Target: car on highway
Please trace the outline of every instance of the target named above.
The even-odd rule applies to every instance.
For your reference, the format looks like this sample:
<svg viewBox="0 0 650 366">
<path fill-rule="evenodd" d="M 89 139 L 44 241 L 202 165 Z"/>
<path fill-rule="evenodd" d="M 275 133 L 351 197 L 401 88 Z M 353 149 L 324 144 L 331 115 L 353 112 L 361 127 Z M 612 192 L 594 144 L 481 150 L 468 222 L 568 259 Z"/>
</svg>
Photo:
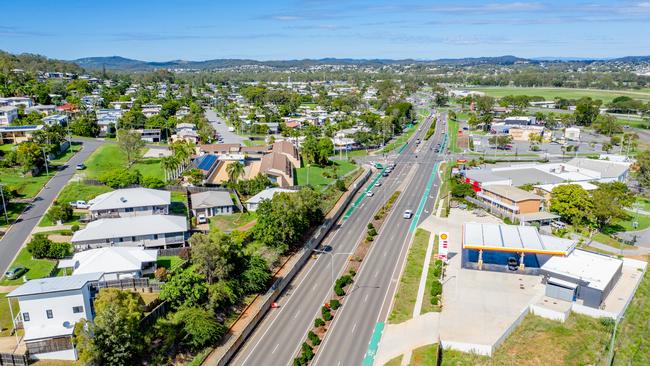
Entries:
<svg viewBox="0 0 650 366">
<path fill-rule="evenodd" d="M 26 268 L 23 266 L 15 266 L 6 271 L 4 275 L 5 275 L 6 279 L 13 280 L 19 277 L 24 273 L 26 272 Z"/>
<path fill-rule="evenodd" d="M 91 206 L 86 201 L 82 200 L 79 200 L 75 201 L 69 202 L 69 205 L 74 208 L 79 209 L 87 209 Z"/>
<path fill-rule="evenodd" d="M 371 197 L 375 195 L 374 194 L 372 191 L 367 191 L 366 194 L 367 197 Z"/>
<path fill-rule="evenodd" d="M 413 217 L 413 212 L 410 210 L 405 210 L 403 214 L 403 218 L 407 219 L 411 219 L 412 215 Z"/>
<path fill-rule="evenodd" d="M 82 163 L 76 165 L 76 170 L 85 170 L 86 168 L 86 166 Z"/>
<path fill-rule="evenodd" d="M 381 181 L 377 181 L 375 184 L 375 187 L 381 187 L 382 183 Z"/>
<path fill-rule="evenodd" d="M 387 177 L 389 176 L 389 172 L 388 171 L 384 171 L 382 174 L 383 177 Z"/>
</svg>

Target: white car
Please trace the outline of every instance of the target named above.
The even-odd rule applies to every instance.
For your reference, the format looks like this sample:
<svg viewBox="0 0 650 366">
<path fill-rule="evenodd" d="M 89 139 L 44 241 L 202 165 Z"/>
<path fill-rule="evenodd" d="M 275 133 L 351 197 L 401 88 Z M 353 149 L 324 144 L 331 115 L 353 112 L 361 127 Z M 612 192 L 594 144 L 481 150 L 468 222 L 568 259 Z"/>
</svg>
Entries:
<svg viewBox="0 0 650 366">
<path fill-rule="evenodd" d="M 413 212 L 410 210 L 405 210 L 403 216 L 403 218 L 407 219 L 411 219 L 412 215 L 413 217 Z"/>
<path fill-rule="evenodd" d="M 206 215 L 202 214 L 199 214 L 197 217 L 197 222 L 198 224 L 202 224 L 207 223 L 207 219 Z"/>
<path fill-rule="evenodd" d="M 367 191 L 366 194 L 367 197 L 371 197 L 375 195 L 374 194 L 372 191 Z"/>
<path fill-rule="evenodd" d="M 383 184 L 382 183 L 381 181 L 377 181 L 375 184 L 375 187 L 379 187 Z"/>
<path fill-rule="evenodd" d="M 77 200 L 79 201 L 75 201 L 69 202 L 69 205 L 77 209 L 88 209 L 90 206 L 86 201 L 82 200 Z"/>
</svg>

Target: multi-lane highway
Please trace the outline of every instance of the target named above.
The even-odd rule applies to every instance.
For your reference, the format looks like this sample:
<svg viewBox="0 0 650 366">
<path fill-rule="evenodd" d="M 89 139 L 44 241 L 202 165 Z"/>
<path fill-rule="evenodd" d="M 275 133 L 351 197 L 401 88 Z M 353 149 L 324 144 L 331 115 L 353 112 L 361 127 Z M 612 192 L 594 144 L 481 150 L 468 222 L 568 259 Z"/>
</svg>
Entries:
<svg viewBox="0 0 650 366">
<path fill-rule="evenodd" d="M 399 270 L 409 238 L 417 223 L 427 211 L 431 210 L 438 184 L 433 172 L 437 157 L 432 148 L 441 138 L 441 131 L 446 128 L 439 121 L 436 133 L 428 142 L 423 142 L 418 146 L 415 139 L 423 139 L 432 119 L 428 118 L 414 135 L 408 144 L 394 160 L 396 167 L 389 177 L 381 178 L 382 187 L 373 187 L 374 197 L 364 197 L 349 218 L 341 220 L 324 241 L 323 245 L 330 245 L 332 255 L 319 254 L 315 260 L 310 261 L 289 286 L 279 300 L 280 307 L 271 311 L 259 325 L 232 361 L 232 365 L 287 365 L 291 364 L 322 306 L 332 296 L 331 266 L 334 265 L 335 277 L 339 276 L 344 269 L 348 256 L 365 236 L 366 226 L 374 214 L 395 190 L 401 186 L 402 192 L 356 276 L 354 290 L 344 299 L 344 305 L 337 313 L 335 322 L 331 325 L 328 337 L 319 350 L 316 362 L 323 365 L 360 365 L 368 347 L 368 342 L 378 319 L 386 312 L 384 304 L 391 302 L 389 292 L 394 291 L 394 278 L 399 275 Z M 417 214 L 410 220 L 402 218 L 402 214 L 408 208 Z M 369 180 L 371 185 L 375 178 Z"/>
</svg>

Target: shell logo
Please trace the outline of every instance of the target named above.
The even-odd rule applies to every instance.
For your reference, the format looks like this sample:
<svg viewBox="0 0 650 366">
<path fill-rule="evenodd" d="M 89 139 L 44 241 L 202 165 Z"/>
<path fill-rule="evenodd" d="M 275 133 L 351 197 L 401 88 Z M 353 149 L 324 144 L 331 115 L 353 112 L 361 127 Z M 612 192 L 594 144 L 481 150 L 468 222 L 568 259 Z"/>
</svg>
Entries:
<svg viewBox="0 0 650 366">
<path fill-rule="evenodd" d="M 447 235 L 446 233 L 442 233 L 441 235 L 440 233 L 440 237 L 442 240 L 446 240 L 447 239 Z"/>
</svg>

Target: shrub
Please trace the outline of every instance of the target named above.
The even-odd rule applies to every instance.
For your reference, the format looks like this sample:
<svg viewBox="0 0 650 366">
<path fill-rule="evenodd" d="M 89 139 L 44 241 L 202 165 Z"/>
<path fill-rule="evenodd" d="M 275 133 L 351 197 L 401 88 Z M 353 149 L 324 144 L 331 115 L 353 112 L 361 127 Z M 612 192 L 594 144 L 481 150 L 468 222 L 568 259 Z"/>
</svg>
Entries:
<svg viewBox="0 0 650 366">
<path fill-rule="evenodd" d="M 316 327 L 317 328 L 325 325 L 325 321 L 321 318 L 316 318 L 314 321 L 314 327 Z"/>
<path fill-rule="evenodd" d="M 75 224 L 71 226 L 71 231 L 74 232 L 78 231 L 80 229 L 79 225 Z"/>
<path fill-rule="evenodd" d="M 321 342 L 321 340 L 318 335 L 313 332 L 314 331 L 309 331 L 308 336 L 309 339 L 312 344 L 312 345 L 316 346 L 320 344 Z"/>
<path fill-rule="evenodd" d="M 368 230 L 373 229 L 375 228 L 373 224 L 374 223 L 369 223 L 368 222 L 367 227 Z"/>
<path fill-rule="evenodd" d="M 337 189 L 342 192 L 345 192 L 347 189 L 343 180 L 339 179 L 337 179 L 335 185 L 336 189 Z"/>
<path fill-rule="evenodd" d="M 377 235 L 377 232 L 375 228 L 374 227 L 369 229 L 368 230 L 368 234 L 369 236 L 373 236 L 373 237 Z"/>
<path fill-rule="evenodd" d="M 145 176 L 147 177 L 142 178 L 140 184 L 144 187 L 153 189 L 157 189 L 162 188 L 165 186 L 165 182 L 159 178 L 150 176 Z"/>
<path fill-rule="evenodd" d="M 168 270 L 164 267 L 160 267 L 155 270 L 154 275 L 157 280 L 162 282 L 166 281 L 169 275 L 169 274 Z"/>
<path fill-rule="evenodd" d="M 67 243 L 56 242 L 52 242 L 49 248 L 48 253 L 48 258 L 59 259 L 64 258 L 68 256 L 72 253 L 72 248 L 71 244 Z"/>
<path fill-rule="evenodd" d="M 47 217 L 54 223 L 59 221 L 64 222 L 68 221 L 72 218 L 73 212 L 72 207 L 66 204 L 59 204 L 55 202 L 53 206 L 48 210 Z"/>
<path fill-rule="evenodd" d="M 349 272 L 349 274 L 352 278 L 353 277 L 356 275 L 356 272 L 352 267 Z"/>
<path fill-rule="evenodd" d="M 442 293 L 442 287 L 443 289 L 442 283 L 438 280 L 437 279 L 432 282 L 431 292 L 431 296 L 434 297 L 436 297 Z"/>
<path fill-rule="evenodd" d="M 341 286 L 335 284 L 334 291 L 337 296 L 345 296 L 345 292 Z"/>
<path fill-rule="evenodd" d="M 374 217 L 375 220 L 378 220 L 382 217 L 378 214 L 375 214 Z"/>
<path fill-rule="evenodd" d="M 115 189 L 119 188 L 123 188 L 131 185 L 135 185 L 139 184 L 142 177 L 140 172 L 137 170 L 133 170 L 115 169 L 102 174 L 99 178 L 99 180 L 110 187 Z"/>
<path fill-rule="evenodd" d="M 60 233 L 60 235 L 67 236 L 72 236 L 73 234 L 72 230 L 61 230 Z"/>
<path fill-rule="evenodd" d="M 332 319 L 332 315 L 330 309 L 324 306 L 323 306 L 321 310 L 322 316 L 325 321 L 329 321 Z"/>
<path fill-rule="evenodd" d="M 337 310 L 341 305 L 340 301 L 336 299 L 332 299 L 331 301 L 330 299 L 330 306 L 332 310 Z"/>
<path fill-rule="evenodd" d="M 314 356 L 313 349 L 308 343 L 304 342 L 302 345 L 302 355 L 303 361 L 307 361 L 304 363 L 307 364 Z"/>
<path fill-rule="evenodd" d="M 436 305 L 438 305 L 439 301 L 439 299 L 436 295 L 435 297 L 431 297 L 431 301 L 430 299 L 431 304 L 435 306 Z"/>
<path fill-rule="evenodd" d="M 366 237 L 366 241 L 371 242 L 374 240 L 374 237 L 369 235 Z"/>
<path fill-rule="evenodd" d="M 46 235 L 40 234 L 36 234 L 33 238 L 27 245 L 27 249 L 30 254 L 36 259 L 45 258 L 48 256 L 49 251 L 52 241 L 48 239 Z"/>
<path fill-rule="evenodd" d="M 188 247 L 183 247 L 179 252 L 179 257 L 184 260 L 189 260 L 191 256 L 191 249 Z"/>
</svg>

